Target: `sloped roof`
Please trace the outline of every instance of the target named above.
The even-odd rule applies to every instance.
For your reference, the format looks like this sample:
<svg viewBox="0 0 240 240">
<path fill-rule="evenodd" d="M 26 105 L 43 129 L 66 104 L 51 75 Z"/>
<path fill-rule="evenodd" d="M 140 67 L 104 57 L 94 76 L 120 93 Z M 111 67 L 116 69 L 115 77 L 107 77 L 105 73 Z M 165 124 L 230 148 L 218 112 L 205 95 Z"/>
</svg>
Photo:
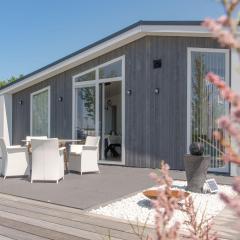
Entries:
<svg viewBox="0 0 240 240">
<path fill-rule="evenodd" d="M 194 26 L 201 26 L 201 21 L 145 21 L 141 20 L 127 27 L 108 36 L 85 47 L 53 62 L 28 74 L 21 78 L 20 78 L 13 82 L 9 83 L 1 88 L 0 89 L 0 95 L 3 91 L 3 90 L 15 85 L 16 85 L 17 87 L 18 83 L 22 82 L 27 79 L 31 78 L 38 74 L 70 59 L 87 51 L 110 40 L 116 38 L 121 35 L 134 29 L 143 26 Z"/>
</svg>

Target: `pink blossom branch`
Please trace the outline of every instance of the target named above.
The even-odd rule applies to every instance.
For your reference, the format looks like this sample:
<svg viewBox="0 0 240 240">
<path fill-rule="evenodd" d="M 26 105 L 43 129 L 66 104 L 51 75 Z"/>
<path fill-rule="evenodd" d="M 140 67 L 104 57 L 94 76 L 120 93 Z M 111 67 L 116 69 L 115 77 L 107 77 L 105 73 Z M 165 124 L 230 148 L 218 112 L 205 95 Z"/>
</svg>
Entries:
<svg viewBox="0 0 240 240">
<path fill-rule="evenodd" d="M 218 20 L 216 21 L 210 18 L 206 18 L 202 25 L 206 27 L 213 33 L 213 37 L 217 39 L 218 39 L 219 43 L 224 47 L 225 46 L 238 49 L 240 48 L 240 44 L 239 41 L 238 41 L 230 30 L 225 28 L 222 22 L 224 18 L 224 16 L 223 16 Z"/>
<path fill-rule="evenodd" d="M 208 80 L 218 88 L 222 97 L 231 104 L 232 109 L 230 115 L 221 117 L 218 121 L 219 126 L 229 134 L 236 142 L 238 149 L 234 150 L 229 142 L 219 133 L 215 133 L 216 139 L 220 140 L 225 149 L 225 152 L 223 156 L 223 160 L 239 164 L 240 164 L 240 154 L 239 156 L 240 143 L 240 95 L 231 90 L 230 86 L 227 86 L 225 82 L 218 76 L 213 73 L 209 73 L 207 76 Z M 237 34 L 237 29 L 239 21 L 237 18 L 235 20 L 233 16 L 240 2 L 240 0 L 222 0 L 225 9 L 226 15 L 219 18 L 220 19 L 215 20 L 208 18 L 204 21 L 203 26 L 207 27 L 213 34 L 213 37 L 217 39 L 221 45 L 226 47 L 235 49 L 240 57 L 240 43 Z M 238 196 L 233 199 L 225 194 L 221 194 L 221 198 L 228 206 L 234 210 L 240 218 L 240 178 L 237 178 L 233 185 L 233 189 L 237 192 Z"/>
<path fill-rule="evenodd" d="M 156 218 L 156 224 L 157 240 L 170 240 L 185 239 L 208 240 L 217 240 L 215 233 L 212 233 L 212 224 L 202 216 L 201 223 L 197 222 L 196 215 L 196 211 L 195 211 L 192 198 L 190 197 L 186 200 L 184 208 L 179 203 L 180 200 L 184 199 L 184 192 L 182 192 L 177 196 L 173 196 L 171 193 L 171 189 L 173 180 L 169 174 L 169 165 L 162 163 L 160 171 L 161 173 L 161 177 L 153 173 L 152 172 L 151 176 L 160 186 L 158 192 L 158 197 L 156 201 L 153 201 L 153 205 L 155 209 L 156 213 L 155 220 Z M 173 221 L 174 211 L 176 210 L 180 210 L 187 214 L 189 218 L 189 221 L 187 221 L 187 227 L 188 232 L 180 239 L 180 222 L 175 222 L 171 227 L 169 224 L 172 219 Z"/>
<path fill-rule="evenodd" d="M 240 42 L 238 41 L 237 34 L 237 29 L 239 21 L 233 17 L 234 13 L 237 11 L 237 8 L 240 2 L 240 0 L 222 0 L 225 12 L 225 17 L 224 15 L 219 18 L 216 20 L 210 18 L 206 18 L 202 25 L 209 29 L 212 33 L 214 38 L 216 38 L 222 46 L 228 47 L 231 48 L 235 48 L 239 53 L 240 51 Z"/>
<path fill-rule="evenodd" d="M 149 175 L 155 180 L 157 184 L 161 186 L 158 191 L 158 196 L 156 201 L 153 201 L 153 205 L 155 209 L 156 213 L 155 217 L 156 227 L 157 236 L 158 240 L 166 240 L 168 239 L 175 240 L 179 239 L 179 235 L 180 223 L 177 222 L 172 226 L 170 228 L 169 223 L 173 216 L 174 210 L 179 209 L 178 200 L 177 198 L 171 196 L 170 190 L 173 181 L 169 174 L 169 165 L 165 164 L 162 161 L 160 172 L 161 172 L 161 176 L 160 177 L 153 173 Z"/>
<path fill-rule="evenodd" d="M 234 139 L 235 139 L 237 145 L 240 147 L 240 133 L 238 123 L 239 125 L 240 119 L 240 96 L 230 89 L 230 87 L 226 85 L 226 84 L 220 77 L 215 74 L 211 72 L 207 74 L 207 79 L 219 89 L 220 93 L 224 100 L 228 101 L 232 106 L 232 112 L 230 116 L 224 116 L 218 119 L 219 128 L 220 127 L 224 130 Z M 232 148 L 232 146 L 225 138 L 224 140 L 222 135 L 215 133 L 215 135 L 216 139 L 221 141 L 221 143 L 225 148 L 225 152 L 223 156 L 222 157 L 224 161 L 228 162 L 232 162 L 240 164 L 240 157 L 238 152 Z"/>
</svg>

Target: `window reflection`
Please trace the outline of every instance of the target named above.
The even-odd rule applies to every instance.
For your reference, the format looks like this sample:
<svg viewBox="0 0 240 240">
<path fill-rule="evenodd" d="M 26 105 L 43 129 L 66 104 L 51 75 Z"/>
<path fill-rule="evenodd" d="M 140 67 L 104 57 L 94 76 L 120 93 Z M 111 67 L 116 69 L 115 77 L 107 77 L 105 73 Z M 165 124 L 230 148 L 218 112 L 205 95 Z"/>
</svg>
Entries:
<svg viewBox="0 0 240 240">
<path fill-rule="evenodd" d="M 121 60 L 116 62 L 115 62 L 106 66 L 99 68 L 99 78 L 102 79 L 117 77 L 121 77 L 122 73 L 122 62 Z"/>
<path fill-rule="evenodd" d="M 94 136 L 95 134 L 95 87 L 82 87 L 84 88 L 80 88 L 76 89 L 76 98 L 77 102 L 76 107 L 77 107 L 76 124 L 76 138 L 79 139 L 85 139 L 87 135 L 88 136 Z"/>
<path fill-rule="evenodd" d="M 95 71 L 94 71 L 87 73 L 76 78 L 75 81 L 77 82 L 88 81 L 95 80 L 96 79 L 96 75 Z"/>
<path fill-rule="evenodd" d="M 48 126 L 49 122 L 48 111 L 48 107 L 49 103 L 48 102 L 48 94 L 49 94 L 48 90 L 46 90 L 39 93 L 32 95 L 32 135 L 35 136 L 48 136 Z"/>
<path fill-rule="evenodd" d="M 191 126 L 191 130 L 192 134 L 191 138 L 192 142 L 202 142 L 205 147 L 205 154 L 212 156 L 211 167 L 214 168 L 223 166 L 223 162 L 220 160 L 222 148 L 220 143 L 215 141 L 213 135 L 214 131 L 218 130 L 217 119 L 221 116 L 225 114 L 228 108 L 228 104 L 220 97 L 219 92 L 212 84 L 208 82 L 205 78 L 208 72 L 213 72 L 218 75 L 223 79 L 225 79 L 225 53 L 209 52 L 191 52 L 191 65 L 192 97 L 191 103 L 192 107 Z"/>
</svg>

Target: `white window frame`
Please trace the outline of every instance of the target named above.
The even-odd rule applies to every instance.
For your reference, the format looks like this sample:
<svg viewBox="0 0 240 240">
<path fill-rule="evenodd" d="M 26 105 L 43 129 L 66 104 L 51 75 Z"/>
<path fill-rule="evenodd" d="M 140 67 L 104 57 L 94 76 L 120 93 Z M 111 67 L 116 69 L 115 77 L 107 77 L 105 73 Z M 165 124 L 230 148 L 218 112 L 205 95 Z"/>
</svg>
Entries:
<svg viewBox="0 0 240 240">
<path fill-rule="evenodd" d="M 218 53 L 224 53 L 225 55 L 225 81 L 228 85 L 230 82 L 230 60 L 229 56 L 230 52 L 229 49 L 208 48 L 196 48 L 188 47 L 187 50 L 187 153 L 189 153 L 189 146 L 191 142 L 191 116 L 192 112 L 191 103 L 192 94 L 191 96 L 192 90 L 191 75 L 192 71 L 191 66 L 191 53 L 193 52 Z M 208 170 L 218 171 L 218 170 L 209 168 L 211 169 Z M 227 169 L 222 169 L 222 171 L 224 171 Z M 219 169 L 220 173 L 221 169 Z"/>
<path fill-rule="evenodd" d="M 50 111 L 51 105 L 51 87 L 49 86 L 46 87 L 41 89 L 32 93 L 31 92 L 30 99 L 30 134 L 31 136 L 33 131 L 32 126 L 32 110 L 33 96 L 34 96 L 42 92 L 47 91 L 48 91 L 48 137 L 50 137 L 50 135 L 51 117 L 50 113 L 52 112 Z"/>
<path fill-rule="evenodd" d="M 99 134 L 99 107 L 97 103 L 98 103 L 99 95 L 99 83 L 114 82 L 121 81 L 122 103 L 122 157 L 121 162 L 109 161 L 100 160 L 99 162 L 102 164 L 124 165 L 125 165 L 125 55 L 123 55 L 117 58 L 116 58 L 92 68 L 80 73 L 73 76 L 72 79 L 72 138 L 74 139 L 75 135 L 74 130 L 75 132 L 75 125 L 76 109 L 75 94 L 75 90 L 78 88 L 84 87 L 95 86 L 95 90 L 96 90 L 95 94 L 96 98 L 95 105 L 96 103 L 96 117 L 95 121 L 96 127 L 96 132 L 98 136 Z M 99 69 L 103 67 L 111 64 L 121 60 L 122 62 L 122 76 L 120 77 L 109 78 L 103 79 L 99 79 Z M 79 82 L 75 82 L 76 78 L 93 71 L 96 71 L 96 75 L 95 73 L 96 79 L 94 80 L 85 81 Z"/>
</svg>

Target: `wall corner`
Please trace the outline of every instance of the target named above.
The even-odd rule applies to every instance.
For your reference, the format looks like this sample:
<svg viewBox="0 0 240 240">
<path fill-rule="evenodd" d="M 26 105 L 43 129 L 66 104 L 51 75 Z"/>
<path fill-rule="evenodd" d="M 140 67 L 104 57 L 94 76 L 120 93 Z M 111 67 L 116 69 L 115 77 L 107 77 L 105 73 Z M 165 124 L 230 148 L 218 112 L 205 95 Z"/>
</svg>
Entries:
<svg viewBox="0 0 240 240">
<path fill-rule="evenodd" d="M 240 60 L 239 55 L 235 49 L 231 49 L 230 54 L 231 70 L 230 68 L 231 84 L 231 88 L 236 92 L 239 94 L 240 94 Z M 230 176 L 240 176 L 240 166 L 236 165 L 238 164 L 231 163 L 230 170 Z M 233 148 L 237 149 L 236 148 L 236 143 L 235 145 L 233 141 Z M 239 152 L 239 149 L 238 150 Z"/>
</svg>

